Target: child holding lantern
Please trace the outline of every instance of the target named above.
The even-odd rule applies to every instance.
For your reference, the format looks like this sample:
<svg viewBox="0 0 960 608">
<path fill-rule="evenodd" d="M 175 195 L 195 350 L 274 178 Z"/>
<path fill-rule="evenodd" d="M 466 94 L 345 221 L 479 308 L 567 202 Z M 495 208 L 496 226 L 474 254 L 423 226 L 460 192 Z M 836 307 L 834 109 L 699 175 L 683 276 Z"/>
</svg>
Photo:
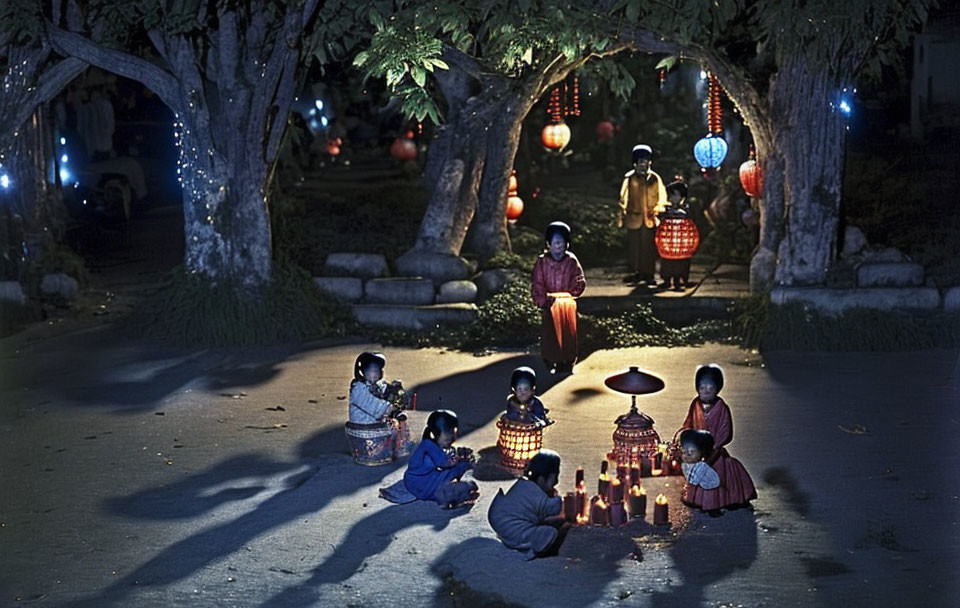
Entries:
<svg viewBox="0 0 960 608">
<path fill-rule="evenodd" d="M 383 371 L 387 361 L 383 353 L 363 352 L 356 359 L 354 365 L 354 376 L 350 384 L 348 416 L 349 422 L 355 425 L 386 425 L 390 430 L 390 450 L 395 458 L 405 456 L 412 450 L 406 414 L 402 413 L 409 400 L 400 380 L 387 383 L 383 378 Z"/>
<path fill-rule="evenodd" d="M 438 503 L 444 508 L 454 508 L 476 498 L 479 494 L 477 484 L 472 481 L 461 481 L 462 476 L 473 467 L 474 457 L 470 448 L 452 448 L 458 429 L 458 419 L 456 414 L 449 410 L 438 410 L 430 413 L 424 430 L 422 440 L 412 455 L 403 479 L 407 491 L 420 500 L 431 500 Z"/>
<path fill-rule="evenodd" d="M 577 306 L 576 299 L 585 291 L 586 283 L 583 270 L 576 256 L 568 251 L 571 235 L 571 228 L 563 222 L 553 222 L 546 228 L 545 235 L 547 251 L 539 256 L 535 263 L 532 278 L 532 295 L 534 303 L 542 310 L 541 350 L 543 359 L 552 373 L 572 373 L 578 354 Z"/>
<path fill-rule="evenodd" d="M 547 417 L 548 410 L 544 406 L 541 400 L 535 395 L 536 385 L 536 373 L 531 367 L 518 367 L 511 374 L 511 393 L 507 399 L 507 407 L 502 419 L 528 423 L 533 423 L 543 427 L 548 426 L 554 422 Z"/>
<path fill-rule="evenodd" d="M 708 464 L 704 460 L 705 456 L 713 453 L 714 447 L 714 442 L 711 434 L 707 430 L 685 429 L 680 433 L 681 456 L 682 462 L 681 467 L 688 487 L 693 486 L 698 486 L 704 490 L 715 490 L 721 485 L 717 472 Z M 685 494 L 692 494 L 695 490 L 685 488 Z"/>
<path fill-rule="evenodd" d="M 505 494 L 501 488 L 491 504 L 488 514 L 489 523 L 505 546 L 522 552 L 529 558 L 556 556 L 571 525 L 562 517 L 563 501 L 555 489 L 559 476 L 561 459 L 557 453 L 550 450 L 542 450 L 531 459 L 524 473 Z"/>
<path fill-rule="evenodd" d="M 715 470 L 719 480 L 719 486 L 713 489 L 687 483 L 685 490 L 685 503 L 709 512 L 725 508 L 729 510 L 744 506 L 757 497 L 756 489 L 749 474 L 741 463 L 730 455 L 725 447 L 733 439 L 733 426 L 730 408 L 719 395 L 724 382 L 722 369 L 718 365 L 711 364 L 698 367 L 695 378 L 697 396 L 692 401 L 686 418 L 678 434 L 688 429 L 705 430 L 713 437 L 714 447 L 703 455 L 703 461 Z"/>
</svg>

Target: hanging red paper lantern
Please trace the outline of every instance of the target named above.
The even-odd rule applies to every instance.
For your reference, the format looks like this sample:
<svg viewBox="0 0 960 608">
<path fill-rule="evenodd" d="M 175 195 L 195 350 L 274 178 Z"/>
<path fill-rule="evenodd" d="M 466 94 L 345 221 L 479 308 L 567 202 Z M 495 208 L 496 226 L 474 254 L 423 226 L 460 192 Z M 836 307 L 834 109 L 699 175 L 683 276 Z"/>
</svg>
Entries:
<svg viewBox="0 0 960 608">
<path fill-rule="evenodd" d="M 326 152 L 331 156 L 336 156 L 340 154 L 340 137 L 335 139 L 328 139 L 326 143 Z"/>
<path fill-rule="evenodd" d="M 541 137 L 543 145 L 550 150 L 561 150 L 566 147 L 570 140 L 571 134 L 570 128 L 563 122 L 549 124 L 544 127 Z"/>
<path fill-rule="evenodd" d="M 747 195 L 753 197 L 762 197 L 763 189 L 763 175 L 762 168 L 753 158 L 741 164 L 739 171 L 739 176 L 742 187 Z"/>
<path fill-rule="evenodd" d="M 518 181 L 516 177 L 516 171 L 512 170 L 510 175 L 508 179 L 508 195 L 515 195 L 518 189 Z"/>
<path fill-rule="evenodd" d="M 390 153 L 392 157 L 400 161 L 412 161 L 416 159 L 417 155 L 417 149 L 416 145 L 411 139 L 403 138 L 397 138 L 390 147 Z"/>
<path fill-rule="evenodd" d="M 663 217 L 655 235 L 655 242 L 661 258 L 674 260 L 691 258 L 696 251 L 700 240 L 699 232 L 693 220 L 688 217 Z"/>
<path fill-rule="evenodd" d="M 604 143 L 613 139 L 615 131 L 615 125 L 610 121 L 604 120 L 597 123 L 595 131 L 598 142 Z"/>
</svg>

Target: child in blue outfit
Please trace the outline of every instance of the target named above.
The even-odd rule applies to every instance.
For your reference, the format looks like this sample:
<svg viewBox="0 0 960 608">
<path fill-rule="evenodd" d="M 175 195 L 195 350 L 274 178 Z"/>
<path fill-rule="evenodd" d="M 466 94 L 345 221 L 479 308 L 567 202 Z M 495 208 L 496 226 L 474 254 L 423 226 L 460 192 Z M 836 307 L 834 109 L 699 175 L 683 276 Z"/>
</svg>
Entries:
<svg viewBox="0 0 960 608">
<path fill-rule="evenodd" d="M 453 448 L 458 426 L 457 414 L 449 410 L 438 410 L 431 413 L 427 421 L 422 440 L 412 455 L 403 478 L 406 489 L 419 499 L 435 501 L 445 508 L 454 508 L 479 496 L 477 483 L 461 481 L 461 477 L 472 467 L 474 458 L 471 450 L 467 448 Z"/>
<path fill-rule="evenodd" d="M 547 416 L 548 411 L 540 399 L 535 395 L 536 387 L 536 373 L 531 367 L 519 367 L 514 370 L 511 376 L 511 386 L 512 392 L 507 399 L 507 408 L 502 417 L 508 420 L 537 424 L 539 426 L 544 427 L 554 423 Z"/>
<path fill-rule="evenodd" d="M 522 552 L 528 558 L 556 556 L 570 526 L 562 517 L 563 501 L 555 489 L 559 476 L 561 459 L 557 453 L 550 450 L 542 450 L 530 460 L 523 477 L 517 480 L 505 495 L 501 488 L 493 500 L 488 513 L 488 521 L 505 546 Z"/>
</svg>

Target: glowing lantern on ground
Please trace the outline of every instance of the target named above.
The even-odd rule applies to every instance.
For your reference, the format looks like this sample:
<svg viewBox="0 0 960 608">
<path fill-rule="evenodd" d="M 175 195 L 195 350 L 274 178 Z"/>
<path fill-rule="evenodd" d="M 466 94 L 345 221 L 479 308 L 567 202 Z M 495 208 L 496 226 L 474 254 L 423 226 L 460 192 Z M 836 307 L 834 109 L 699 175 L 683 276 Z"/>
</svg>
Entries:
<svg viewBox="0 0 960 608">
<path fill-rule="evenodd" d="M 705 169 L 718 168 L 722 163 L 727 153 L 728 147 L 726 142 L 722 137 L 709 133 L 708 135 L 697 142 L 694 147 L 694 155 L 697 161 Z"/>
<path fill-rule="evenodd" d="M 615 127 L 613 123 L 605 120 L 600 122 L 596 125 L 595 132 L 597 140 L 602 143 L 608 142 L 613 139 L 615 131 Z"/>
<path fill-rule="evenodd" d="M 501 419 L 497 421 L 497 426 L 500 430 L 497 443 L 500 453 L 500 464 L 506 468 L 523 470 L 530 459 L 542 449 L 542 427 L 535 423 L 529 423 L 518 421 Z"/>
<path fill-rule="evenodd" d="M 661 223 L 657 229 L 655 236 L 655 242 L 661 258 L 673 260 L 690 258 L 696 252 L 700 239 L 699 232 L 693 220 L 688 217 L 668 217 L 661 218 Z"/>
<path fill-rule="evenodd" d="M 392 157 L 400 161 L 412 161 L 416 159 L 417 155 L 417 148 L 415 143 L 410 138 L 397 138 L 390 147 L 390 153 Z"/>
<path fill-rule="evenodd" d="M 325 148 L 327 153 L 332 156 L 336 156 L 340 154 L 340 147 L 341 141 L 340 137 L 335 139 L 328 139 Z"/>
<path fill-rule="evenodd" d="M 508 179 L 508 195 L 506 205 L 506 216 L 509 222 L 514 223 L 519 218 L 523 211 L 524 207 L 523 201 L 517 194 L 518 183 L 514 169 Z"/>
<path fill-rule="evenodd" d="M 549 149 L 559 151 L 566 147 L 570 140 L 571 136 L 570 128 L 563 122 L 552 123 L 545 126 L 542 132 L 541 138 L 544 146 Z"/>
<path fill-rule="evenodd" d="M 739 176 L 742 187 L 747 195 L 753 197 L 761 197 L 763 190 L 763 173 L 762 168 L 754 159 L 750 159 L 740 165 L 739 172 Z"/>
</svg>

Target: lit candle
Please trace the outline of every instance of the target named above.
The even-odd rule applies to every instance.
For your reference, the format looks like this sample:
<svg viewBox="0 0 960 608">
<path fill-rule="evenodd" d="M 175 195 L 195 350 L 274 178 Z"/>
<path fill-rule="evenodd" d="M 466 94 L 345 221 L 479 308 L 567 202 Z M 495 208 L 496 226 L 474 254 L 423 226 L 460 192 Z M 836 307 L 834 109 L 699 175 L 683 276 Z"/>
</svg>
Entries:
<svg viewBox="0 0 960 608">
<path fill-rule="evenodd" d="M 628 505 L 630 517 L 645 517 L 646 509 L 646 494 L 645 489 L 638 485 L 634 485 L 630 490 L 628 501 Z"/>
<path fill-rule="evenodd" d="M 620 479 L 621 483 L 624 482 L 628 473 L 628 468 L 625 464 L 623 465 L 618 464 L 617 469 L 617 478 Z"/>
<path fill-rule="evenodd" d="M 610 476 L 606 472 L 602 472 L 598 480 L 598 488 L 597 493 L 602 496 L 606 496 L 607 494 L 610 482 Z"/>
<path fill-rule="evenodd" d="M 412 395 L 411 402 L 411 409 L 415 411 L 417 408 L 417 397 L 418 393 L 414 392 Z"/>
<path fill-rule="evenodd" d="M 591 520 L 594 525 L 601 525 L 605 526 L 609 524 L 609 513 L 605 501 L 600 497 L 596 497 L 596 501 L 592 503 L 591 516 Z"/>
<path fill-rule="evenodd" d="M 640 470 L 639 465 L 636 461 L 632 461 L 630 469 L 630 477 L 629 481 L 630 485 L 640 485 Z"/>
<path fill-rule="evenodd" d="M 585 525 L 589 523 L 589 517 L 586 515 L 577 515 L 576 521 L 577 525 Z"/>
<path fill-rule="evenodd" d="M 648 457 L 645 455 L 640 458 L 639 462 L 641 467 L 640 473 L 642 477 L 649 477 L 651 474 L 651 470 L 652 458 Z"/>
<path fill-rule="evenodd" d="M 614 527 L 618 527 L 626 523 L 627 519 L 626 511 L 623 502 L 610 504 L 609 513 L 610 524 Z"/>
<path fill-rule="evenodd" d="M 579 487 L 584 481 L 584 470 L 581 466 L 576 469 L 575 488 L 579 488 Z"/>
<path fill-rule="evenodd" d="M 604 459 L 601 463 L 600 475 L 606 475 L 608 470 L 608 461 Z"/>
<path fill-rule="evenodd" d="M 579 485 L 575 495 L 576 507 L 576 511 L 579 519 L 580 516 L 587 517 L 589 514 L 584 481 Z"/>
<path fill-rule="evenodd" d="M 668 502 L 666 496 L 663 494 L 659 494 L 655 500 L 653 523 L 655 525 L 664 525 L 669 524 L 669 519 Z"/>
<path fill-rule="evenodd" d="M 563 500 L 565 521 L 572 523 L 576 521 L 577 511 L 577 502 L 575 493 L 570 492 L 565 495 Z"/>
<path fill-rule="evenodd" d="M 613 478 L 610 483 L 609 488 L 609 497 L 608 502 L 611 503 L 623 502 L 623 486 L 619 478 Z"/>
</svg>

